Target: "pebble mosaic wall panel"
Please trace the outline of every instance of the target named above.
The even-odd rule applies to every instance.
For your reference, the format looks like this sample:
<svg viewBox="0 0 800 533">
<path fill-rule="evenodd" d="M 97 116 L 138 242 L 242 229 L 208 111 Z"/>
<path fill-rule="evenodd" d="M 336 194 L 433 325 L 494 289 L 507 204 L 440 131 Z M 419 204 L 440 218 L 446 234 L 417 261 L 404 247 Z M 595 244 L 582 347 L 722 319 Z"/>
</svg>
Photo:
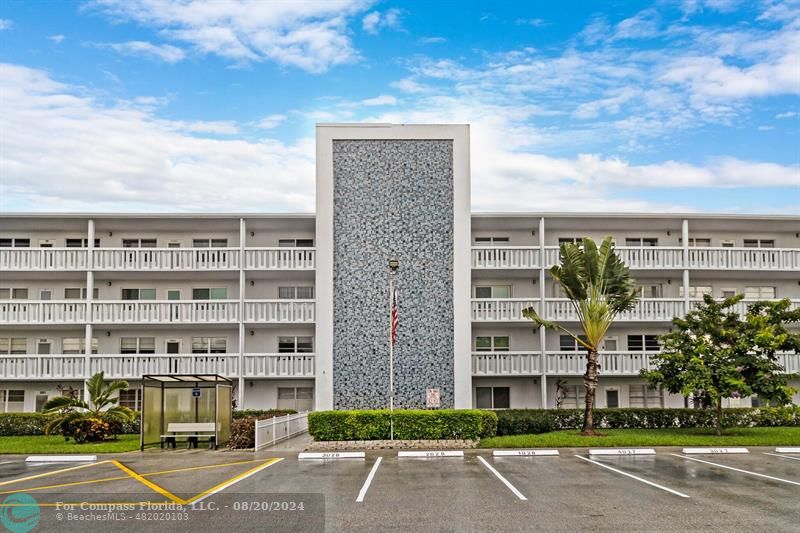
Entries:
<svg viewBox="0 0 800 533">
<path fill-rule="evenodd" d="M 420 408 L 425 406 L 427 387 L 439 387 L 442 408 L 453 406 L 453 142 L 448 140 L 333 140 L 334 215 L 333 334 L 333 388 L 335 409 L 380 408 L 388 406 L 389 367 L 389 259 L 395 257 L 400 263 L 395 279 L 398 294 L 399 326 L 394 352 L 395 406 L 402 408 Z"/>
</svg>

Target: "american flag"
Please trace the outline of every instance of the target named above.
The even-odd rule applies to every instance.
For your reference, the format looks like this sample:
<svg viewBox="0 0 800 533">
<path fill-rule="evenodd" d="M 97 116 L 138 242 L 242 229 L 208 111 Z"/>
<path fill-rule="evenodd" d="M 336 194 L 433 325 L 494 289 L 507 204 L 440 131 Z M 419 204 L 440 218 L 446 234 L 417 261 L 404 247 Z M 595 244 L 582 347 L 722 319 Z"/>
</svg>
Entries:
<svg viewBox="0 0 800 533">
<path fill-rule="evenodd" d="M 394 288 L 392 293 L 391 310 L 391 344 L 394 345 L 396 341 L 398 324 L 399 322 L 398 310 L 397 301 L 397 292 Z"/>
</svg>

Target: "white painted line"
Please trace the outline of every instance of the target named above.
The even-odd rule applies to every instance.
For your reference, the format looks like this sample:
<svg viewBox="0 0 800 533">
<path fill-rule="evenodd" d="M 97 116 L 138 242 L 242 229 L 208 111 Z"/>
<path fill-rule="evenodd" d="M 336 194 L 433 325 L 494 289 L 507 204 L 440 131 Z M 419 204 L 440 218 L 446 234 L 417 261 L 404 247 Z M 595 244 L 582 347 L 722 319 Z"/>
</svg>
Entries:
<svg viewBox="0 0 800 533">
<path fill-rule="evenodd" d="M 284 459 L 282 458 L 277 458 L 277 460 L 262 465 L 250 471 L 246 475 L 238 476 L 204 494 L 200 498 L 188 500 L 189 505 L 195 504 L 213 495 L 218 493 L 227 488 L 265 469 L 278 463 Z"/>
<path fill-rule="evenodd" d="M 724 447 L 722 448 L 707 447 L 703 448 L 683 448 L 682 453 L 687 454 L 748 454 L 749 452 L 748 448 L 738 447 Z"/>
<path fill-rule="evenodd" d="M 527 501 L 527 498 L 515 487 L 503 476 L 494 468 L 481 456 L 477 456 L 478 458 L 489 471 L 491 472 L 515 494 L 519 499 L 523 501 Z"/>
<path fill-rule="evenodd" d="M 374 464 L 365 481 L 357 497 L 356 502 L 359 503 L 363 502 L 369 487 L 376 472 L 377 471 L 382 460 L 382 457 L 378 457 Z"/>
<path fill-rule="evenodd" d="M 26 458 L 26 462 L 39 463 L 68 462 L 92 462 L 97 460 L 97 455 L 34 455 Z"/>
<path fill-rule="evenodd" d="M 800 457 L 794 457 L 787 455 L 778 454 L 766 452 L 761 452 L 767 455 L 783 458 L 787 459 L 800 461 Z"/>
<path fill-rule="evenodd" d="M 398 451 L 398 457 L 434 458 L 435 457 L 463 457 L 464 455 L 462 450 L 437 450 L 433 451 Z"/>
<path fill-rule="evenodd" d="M 655 455 L 656 451 L 654 449 L 644 448 L 620 449 L 603 448 L 603 449 L 589 449 L 589 455 L 615 456 L 624 455 Z"/>
<path fill-rule="evenodd" d="M 758 473 L 732 467 L 699 459 L 678 454 L 670 454 L 672 455 L 689 460 L 707 464 L 721 468 L 735 471 L 755 476 L 800 486 L 800 482 L 793 481 Z"/>
<path fill-rule="evenodd" d="M 2 461 L 1 463 L 0 461 L 0 465 L 14 463 L 18 461 Z"/>
<path fill-rule="evenodd" d="M 517 450 L 497 450 L 493 451 L 493 456 L 559 456 L 559 450 L 541 449 L 519 449 Z"/>
<path fill-rule="evenodd" d="M 800 447 L 776 447 L 775 452 L 779 453 L 800 454 Z"/>
<path fill-rule="evenodd" d="M 356 451 L 350 452 L 342 451 L 344 452 L 302 452 L 298 454 L 298 460 L 309 459 L 324 459 L 328 460 L 333 459 L 365 459 L 365 452 L 361 451 L 360 452 Z"/>
<path fill-rule="evenodd" d="M 586 461 L 628 477 L 673 494 L 685 498 L 690 498 L 690 496 L 639 477 L 604 464 L 579 455 L 574 456 L 580 459 Z"/>
<path fill-rule="evenodd" d="M 85 464 L 43 473 L 0 482 L 0 487 L 18 482 L 30 480 L 70 471 L 78 470 L 109 463 L 108 459 L 100 462 Z M 44 466 L 39 464 L 29 466 Z"/>
</svg>

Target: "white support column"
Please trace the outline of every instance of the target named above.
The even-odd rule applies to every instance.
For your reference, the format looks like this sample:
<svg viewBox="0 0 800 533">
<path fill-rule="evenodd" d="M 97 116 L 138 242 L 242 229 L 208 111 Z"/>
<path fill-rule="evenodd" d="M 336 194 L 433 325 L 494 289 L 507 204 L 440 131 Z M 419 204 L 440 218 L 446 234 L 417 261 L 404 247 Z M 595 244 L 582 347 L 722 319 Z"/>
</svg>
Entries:
<svg viewBox="0 0 800 533">
<path fill-rule="evenodd" d="M 546 277 L 545 256 L 545 220 L 542 216 L 539 221 L 540 261 L 539 284 L 539 293 L 540 307 L 539 309 L 540 315 L 544 315 L 546 293 L 545 288 Z M 539 339 L 541 359 L 541 380 L 540 384 L 541 394 L 541 409 L 547 409 L 547 399 L 546 352 L 546 328 L 539 326 Z"/>
<path fill-rule="evenodd" d="M 687 219 L 682 220 L 682 232 L 683 254 L 683 277 L 682 281 L 684 294 L 684 315 L 690 311 L 689 288 L 690 284 L 689 269 L 689 223 Z"/>
<path fill-rule="evenodd" d="M 92 317 L 93 303 L 94 275 L 93 268 L 93 254 L 95 235 L 95 223 L 93 219 L 89 219 L 87 225 L 87 261 L 86 284 L 86 296 L 85 301 L 86 309 L 85 338 L 84 381 L 84 399 L 88 402 L 88 388 L 85 380 L 89 378 L 91 373 L 90 362 L 92 351 L 93 327 L 93 315 Z"/>
<path fill-rule="evenodd" d="M 240 232 L 239 289 L 239 318 L 238 375 L 238 399 L 237 404 L 239 409 L 244 409 L 244 391 L 245 387 L 243 366 L 244 362 L 245 340 L 245 293 L 246 289 L 245 260 L 246 222 L 244 218 L 240 218 Z"/>
</svg>

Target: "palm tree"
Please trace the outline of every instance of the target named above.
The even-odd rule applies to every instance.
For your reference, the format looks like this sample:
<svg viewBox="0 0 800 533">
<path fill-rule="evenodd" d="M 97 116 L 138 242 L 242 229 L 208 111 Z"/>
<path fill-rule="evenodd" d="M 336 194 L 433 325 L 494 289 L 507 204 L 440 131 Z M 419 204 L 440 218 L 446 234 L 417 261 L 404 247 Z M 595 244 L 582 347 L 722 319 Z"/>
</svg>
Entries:
<svg viewBox="0 0 800 533">
<path fill-rule="evenodd" d="M 74 423 L 84 419 L 127 420 L 133 418 L 133 411 L 126 407 L 116 405 L 119 401 L 118 394 L 114 394 L 129 388 L 128 382 L 124 380 L 116 380 L 106 385 L 104 379 L 104 372 L 101 371 L 90 378 L 86 383 L 89 396 L 89 403 L 74 396 L 61 396 L 50 399 L 43 407 L 43 413 L 57 415 L 45 425 L 45 433 L 50 434 L 55 430 L 68 428 Z"/>
<path fill-rule="evenodd" d="M 582 435 L 594 435 L 592 414 L 597 384 L 598 366 L 598 351 L 602 341 L 618 314 L 632 308 L 637 301 L 637 290 L 628 268 L 615 252 L 611 236 L 604 239 L 599 248 L 591 238 L 584 238 L 581 243 L 565 243 L 560 246 L 560 264 L 551 268 L 550 274 L 559 284 L 575 309 L 583 330 L 583 335 L 579 335 L 558 324 L 541 318 L 533 308 L 523 310 L 524 316 L 547 328 L 560 330 L 568 334 L 587 350 L 587 364 L 584 378 L 585 392 L 585 409 Z"/>
</svg>

